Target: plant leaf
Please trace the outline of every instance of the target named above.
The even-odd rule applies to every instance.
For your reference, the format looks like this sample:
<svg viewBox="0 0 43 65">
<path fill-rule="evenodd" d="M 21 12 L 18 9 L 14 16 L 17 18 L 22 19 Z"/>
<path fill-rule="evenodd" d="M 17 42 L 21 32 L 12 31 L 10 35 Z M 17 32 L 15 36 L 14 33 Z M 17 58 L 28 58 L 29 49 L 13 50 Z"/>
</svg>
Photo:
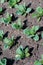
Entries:
<svg viewBox="0 0 43 65">
<path fill-rule="evenodd" d="M 34 62 L 34 65 L 42 65 L 40 61 L 39 62 L 38 60 Z"/>
<path fill-rule="evenodd" d="M 40 40 L 39 39 L 39 36 L 37 34 L 32 38 L 36 41 Z"/>
<path fill-rule="evenodd" d="M 26 13 L 30 13 L 31 9 L 32 8 L 27 8 L 27 9 Z"/>
</svg>

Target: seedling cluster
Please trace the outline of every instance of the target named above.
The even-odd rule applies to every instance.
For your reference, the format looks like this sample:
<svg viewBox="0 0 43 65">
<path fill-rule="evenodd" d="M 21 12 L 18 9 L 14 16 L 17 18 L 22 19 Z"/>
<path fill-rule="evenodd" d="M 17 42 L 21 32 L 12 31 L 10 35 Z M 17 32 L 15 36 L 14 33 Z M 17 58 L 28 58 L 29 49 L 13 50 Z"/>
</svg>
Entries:
<svg viewBox="0 0 43 65">
<path fill-rule="evenodd" d="M 29 49 L 28 47 L 24 49 L 22 45 L 18 47 L 16 51 L 15 60 L 19 60 L 25 58 L 25 57 L 29 57 L 30 56 Z"/>
<path fill-rule="evenodd" d="M 31 8 L 27 8 L 25 4 L 24 2 L 24 4 L 20 5 L 22 4 L 19 5 L 15 5 L 15 8 L 19 9 L 16 11 L 17 16 L 18 15 L 25 15 L 29 13 L 31 12 L 29 11 L 33 10 Z"/>
<path fill-rule="evenodd" d="M 34 42 L 35 40 L 36 42 L 39 41 L 39 36 L 37 32 L 40 28 L 40 26 L 39 25 L 33 26 L 30 28 L 27 27 L 26 29 L 23 29 L 23 26 L 24 24 L 20 18 L 18 18 L 17 22 L 13 21 L 12 20 L 12 13 L 11 15 L 8 11 L 5 16 L 5 17 L 0 18 L 0 24 L 4 24 L 2 23 L 9 25 L 7 24 L 11 24 L 11 27 L 15 30 L 19 30 L 20 32 L 22 28 L 23 32 L 22 33 L 26 35 L 28 38 L 32 38 Z M 10 8 L 9 9 L 11 8 L 12 10 L 12 7 L 18 10 L 15 12 L 15 14 L 23 16 L 21 15 L 25 15 L 26 16 L 29 12 L 29 15 L 32 10 L 32 8 L 28 7 L 30 8 L 27 7 L 25 3 L 21 4 L 19 4 L 20 2 L 20 0 L 9 0 L 8 3 L 10 4 L 8 4 Z M 3 30 L 0 30 L 0 41 L 2 41 L 4 46 L 4 50 L 10 49 L 13 45 L 15 43 L 15 39 L 13 35 L 10 39 L 9 37 L 4 37 L 4 33 L 5 34 Z M 30 57 L 30 55 L 29 48 L 27 47 L 25 48 L 21 45 L 17 48 L 15 58 L 14 56 L 15 61 L 23 59 L 26 57 L 26 58 L 29 57 Z M 36 12 L 32 14 L 32 15 L 33 18 L 37 18 L 39 22 L 43 16 L 43 8 L 39 6 L 38 6 L 35 11 Z M 34 63 L 34 65 L 42 65 L 43 63 L 43 54 L 42 57 L 40 60 L 36 60 Z M 0 65 L 7 65 L 7 59 L 3 58 L 4 59 L 0 59 Z M 7 1 L 5 0 L 0 0 L 0 4 L 2 4 Z M 3 11 L 3 7 L 0 7 L 0 15 Z M 41 37 L 43 40 L 43 30 L 41 33 Z M 2 13 L 2 15 L 3 15 L 3 14 Z"/>
<path fill-rule="evenodd" d="M 43 16 L 43 8 L 40 7 L 40 6 L 36 8 L 36 12 L 32 14 L 33 19 L 34 18 L 37 18 L 39 22 Z"/>
</svg>

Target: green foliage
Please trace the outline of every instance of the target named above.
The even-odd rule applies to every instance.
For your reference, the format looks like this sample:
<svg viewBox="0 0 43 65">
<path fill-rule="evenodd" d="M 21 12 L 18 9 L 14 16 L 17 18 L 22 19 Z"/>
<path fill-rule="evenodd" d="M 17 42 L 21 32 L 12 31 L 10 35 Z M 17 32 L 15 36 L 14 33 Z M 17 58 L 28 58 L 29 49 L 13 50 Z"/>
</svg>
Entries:
<svg viewBox="0 0 43 65">
<path fill-rule="evenodd" d="M 4 33 L 3 30 L 0 30 L 0 40 L 4 39 L 3 38 Z"/>
<path fill-rule="evenodd" d="M 7 65 L 6 62 L 7 64 L 7 60 L 3 58 L 4 59 L 0 59 L 0 65 Z"/>
<path fill-rule="evenodd" d="M 15 5 L 19 2 L 21 1 L 19 0 L 9 0 L 9 4 L 11 7 L 15 7 Z"/>
<path fill-rule="evenodd" d="M 11 47 L 14 43 L 14 37 L 12 35 L 12 38 L 8 39 L 10 38 L 6 38 L 3 40 L 4 44 L 4 50 L 5 50 Z"/>
<path fill-rule="evenodd" d="M 6 16 L 4 19 L 4 23 L 6 24 L 9 24 L 11 21 L 12 14 L 9 14 L 7 11 Z"/>
<path fill-rule="evenodd" d="M 18 5 L 15 5 L 15 8 L 19 9 L 16 11 L 16 14 L 21 15 L 25 14 L 24 15 L 28 14 L 31 10 L 31 8 L 26 8 L 25 2 L 24 4 L 20 5 L 22 4 Z"/>
<path fill-rule="evenodd" d="M 34 65 L 43 65 L 39 62 L 41 61 L 38 61 L 38 60 L 34 62 Z"/>
<path fill-rule="evenodd" d="M 41 59 L 35 61 L 34 64 L 35 65 L 43 65 L 43 53 L 41 56 Z"/>
<path fill-rule="evenodd" d="M 2 5 L 5 1 L 6 0 L 0 0 L 0 2 Z"/>
<path fill-rule="evenodd" d="M 21 21 L 21 19 L 17 19 L 19 20 L 15 23 L 12 23 L 11 25 L 13 29 L 20 29 L 24 26 L 23 25 Z"/>
<path fill-rule="evenodd" d="M 12 14 L 9 14 L 7 11 L 6 16 L 7 17 L 4 17 L 0 18 L 0 23 L 10 24 L 9 23 L 11 22 Z"/>
<path fill-rule="evenodd" d="M 0 13 L 4 10 L 2 9 L 4 8 L 0 7 Z"/>
<path fill-rule="evenodd" d="M 36 12 L 32 14 L 33 19 L 34 18 L 37 18 L 39 22 L 42 16 L 43 18 L 43 8 L 41 8 L 40 6 L 36 8 Z"/>
<path fill-rule="evenodd" d="M 28 47 L 24 49 L 22 45 L 18 47 L 16 51 L 16 53 L 15 60 L 19 60 L 25 58 L 25 57 L 29 57 L 30 56 Z"/>
<path fill-rule="evenodd" d="M 28 38 L 32 38 L 36 41 L 40 40 L 39 39 L 39 36 L 35 33 L 39 30 L 39 26 L 31 26 L 33 27 L 28 29 L 27 27 L 24 31 L 22 32 L 28 36 Z"/>
</svg>

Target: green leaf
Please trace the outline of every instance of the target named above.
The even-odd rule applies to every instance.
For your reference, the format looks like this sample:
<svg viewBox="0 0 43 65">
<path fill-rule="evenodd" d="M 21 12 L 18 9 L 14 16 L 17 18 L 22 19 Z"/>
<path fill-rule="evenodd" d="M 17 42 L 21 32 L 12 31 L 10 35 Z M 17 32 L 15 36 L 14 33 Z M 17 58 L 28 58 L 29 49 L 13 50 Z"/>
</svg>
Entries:
<svg viewBox="0 0 43 65">
<path fill-rule="evenodd" d="M 15 5 L 19 2 L 21 1 L 19 0 L 9 0 L 9 4 L 12 8 L 14 6 L 15 8 Z"/>
<path fill-rule="evenodd" d="M 0 30 L 0 40 L 4 39 L 3 38 L 4 33 L 3 30 Z"/>
<path fill-rule="evenodd" d="M 43 10 L 40 6 L 36 8 L 36 12 L 39 12 L 37 13 L 42 14 Z"/>
<path fill-rule="evenodd" d="M 17 16 L 18 15 L 22 15 L 22 12 L 20 11 L 16 11 Z"/>
<path fill-rule="evenodd" d="M 7 60 L 3 58 L 4 59 L 0 59 L 0 65 L 6 65 L 7 64 Z"/>
<path fill-rule="evenodd" d="M 21 29 L 23 25 L 20 18 L 19 20 L 18 18 L 18 22 L 14 23 L 11 24 L 12 28 L 15 29 Z"/>
<path fill-rule="evenodd" d="M 32 18 L 35 18 L 39 16 L 39 14 L 37 13 L 33 13 L 32 16 Z"/>
<path fill-rule="evenodd" d="M 25 51 L 25 53 L 28 53 L 29 49 L 30 48 L 26 48 Z"/>
<path fill-rule="evenodd" d="M 36 41 L 40 40 L 39 39 L 39 36 L 37 34 L 32 38 Z"/>
<path fill-rule="evenodd" d="M 21 55 L 23 50 L 23 46 L 21 45 L 17 48 L 16 53 L 17 54 Z"/>
<path fill-rule="evenodd" d="M 34 65 L 42 65 L 40 61 L 39 62 L 38 60 L 34 62 Z"/>
<path fill-rule="evenodd" d="M 15 58 L 16 61 L 21 59 L 21 56 L 20 55 L 16 55 Z"/>
<path fill-rule="evenodd" d="M 8 24 L 12 21 L 11 20 L 12 15 L 10 15 L 7 11 L 6 16 L 4 19 L 4 23 L 6 24 Z"/>
<path fill-rule="evenodd" d="M 3 8 L 1 6 L 0 9 L 0 14 L 2 12 Z"/>
<path fill-rule="evenodd" d="M 6 38 L 3 40 L 4 44 L 4 50 L 8 49 L 9 48 L 13 45 L 14 41 L 14 37 L 12 40 L 12 38 L 8 39 L 10 38 Z"/>
<path fill-rule="evenodd" d="M 20 2 L 20 0 L 15 0 L 18 2 Z"/>
<path fill-rule="evenodd" d="M 4 21 L 3 17 L 1 18 L 0 19 L 0 23 L 4 23 Z"/>
<path fill-rule="evenodd" d="M 5 1 L 6 0 L 0 0 L 0 2 L 2 5 Z"/>
<path fill-rule="evenodd" d="M 27 8 L 27 9 L 26 13 L 30 13 L 31 9 L 32 8 Z"/>
</svg>

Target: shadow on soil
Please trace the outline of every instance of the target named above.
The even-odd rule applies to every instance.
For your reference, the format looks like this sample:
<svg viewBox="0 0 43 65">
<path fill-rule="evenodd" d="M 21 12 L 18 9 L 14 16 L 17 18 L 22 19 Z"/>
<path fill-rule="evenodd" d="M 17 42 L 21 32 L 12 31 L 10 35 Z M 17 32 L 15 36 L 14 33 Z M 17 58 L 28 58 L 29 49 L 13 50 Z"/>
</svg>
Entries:
<svg viewBox="0 0 43 65">
<path fill-rule="evenodd" d="M 7 57 L 7 65 L 13 65 L 14 61 L 14 59 L 8 59 Z"/>
</svg>

